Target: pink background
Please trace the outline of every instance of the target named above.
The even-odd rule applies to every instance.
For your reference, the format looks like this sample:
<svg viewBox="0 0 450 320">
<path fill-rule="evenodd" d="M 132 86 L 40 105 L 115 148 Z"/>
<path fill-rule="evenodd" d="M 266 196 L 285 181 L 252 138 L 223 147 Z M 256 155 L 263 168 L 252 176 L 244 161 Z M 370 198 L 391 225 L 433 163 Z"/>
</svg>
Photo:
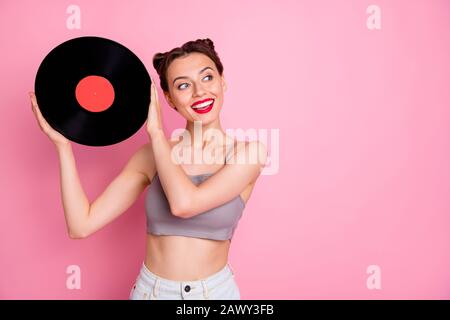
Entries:
<svg viewBox="0 0 450 320">
<path fill-rule="evenodd" d="M 155 52 L 166 51 L 189 40 L 211 37 L 224 64 L 228 86 L 222 116 L 224 128 L 280 129 L 279 174 L 261 176 L 234 237 L 230 258 L 243 299 L 450 299 L 450 168 L 450 89 L 450 5 L 448 1 L 417 0 L 413 1 L 316 1 L 79 1 L 0 1 L 0 104 L 1 108 L 0 299 L 126 299 L 144 257 L 145 223 L 143 196 L 119 219 L 86 240 L 72 240 L 67 236 L 60 195 L 58 158 L 53 145 L 40 130 L 31 111 L 27 91 L 33 89 L 35 75 L 40 62 L 53 47 L 71 38 L 86 35 L 107 37 L 126 45 L 141 58 L 152 76 L 157 77 L 150 60 Z M 136 135 L 114 146 L 95 148 L 73 144 L 81 181 L 90 200 L 94 200 L 121 169 L 133 152 L 148 139 L 142 127 Z M 73 264 L 81 267 L 81 290 L 66 289 L 66 268 Z M 67 8 L 71 3 L 81 7 L 81 30 L 66 29 Z M 184 125 L 182 119 L 163 102 L 164 120 L 167 134 Z M 381 7 L 381 30 L 368 30 L 366 9 L 371 3 Z M 381 290 L 369 290 L 366 285 L 368 265 L 378 265 L 381 270 Z"/>
</svg>

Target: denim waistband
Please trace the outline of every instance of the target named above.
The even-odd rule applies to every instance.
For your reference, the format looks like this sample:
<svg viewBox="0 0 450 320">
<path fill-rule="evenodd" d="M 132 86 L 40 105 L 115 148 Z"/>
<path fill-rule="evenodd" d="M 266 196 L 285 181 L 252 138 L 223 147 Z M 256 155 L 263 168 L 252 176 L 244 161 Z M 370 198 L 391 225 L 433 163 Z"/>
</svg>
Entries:
<svg viewBox="0 0 450 320">
<path fill-rule="evenodd" d="M 160 291 L 163 291 L 169 293 L 185 295 L 193 295 L 203 293 L 207 298 L 208 292 L 219 286 L 235 274 L 228 262 L 220 271 L 219 271 L 210 276 L 203 279 L 188 281 L 176 281 L 163 278 L 150 271 L 144 263 L 142 263 L 139 277 L 145 286 L 152 289 L 152 295 L 157 296 Z"/>
</svg>

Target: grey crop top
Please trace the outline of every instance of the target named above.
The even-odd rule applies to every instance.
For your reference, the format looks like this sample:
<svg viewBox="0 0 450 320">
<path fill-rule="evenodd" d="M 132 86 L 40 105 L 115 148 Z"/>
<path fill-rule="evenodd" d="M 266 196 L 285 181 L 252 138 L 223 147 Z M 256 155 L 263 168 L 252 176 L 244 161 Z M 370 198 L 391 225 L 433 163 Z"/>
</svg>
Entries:
<svg viewBox="0 0 450 320">
<path fill-rule="evenodd" d="M 157 172 L 152 179 L 147 191 L 145 199 L 145 203 L 147 220 L 147 233 L 158 235 L 176 235 L 217 240 L 231 240 L 232 237 L 244 210 L 245 204 L 240 195 L 223 204 L 188 219 L 176 217 L 171 213 L 169 204 L 160 182 Z M 215 173 L 205 173 L 197 175 L 187 175 L 195 185 L 199 185 Z"/>
</svg>

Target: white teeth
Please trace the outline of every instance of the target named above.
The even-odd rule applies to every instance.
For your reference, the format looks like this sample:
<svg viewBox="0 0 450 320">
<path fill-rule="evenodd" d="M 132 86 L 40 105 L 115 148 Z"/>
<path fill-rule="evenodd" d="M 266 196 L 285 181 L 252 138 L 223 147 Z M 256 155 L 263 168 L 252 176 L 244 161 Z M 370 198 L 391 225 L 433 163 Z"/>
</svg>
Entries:
<svg viewBox="0 0 450 320">
<path fill-rule="evenodd" d="M 200 109 L 208 106 L 214 102 L 214 100 L 210 100 L 210 101 L 205 102 L 198 105 L 191 107 L 195 109 Z"/>
</svg>

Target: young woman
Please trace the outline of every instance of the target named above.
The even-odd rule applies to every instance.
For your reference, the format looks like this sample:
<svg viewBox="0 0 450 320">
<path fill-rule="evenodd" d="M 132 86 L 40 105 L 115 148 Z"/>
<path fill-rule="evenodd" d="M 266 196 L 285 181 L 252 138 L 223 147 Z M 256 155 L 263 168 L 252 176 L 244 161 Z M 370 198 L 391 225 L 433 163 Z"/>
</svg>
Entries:
<svg viewBox="0 0 450 320">
<path fill-rule="evenodd" d="M 54 142 L 60 159 L 61 191 L 68 231 L 71 238 L 85 238 L 106 225 L 128 209 L 148 185 L 145 203 L 147 218 L 147 246 L 145 260 L 130 294 L 130 299 L 240 299 L 240 292 L 228 259 L 231 240 L 243 211 L 266 160 L 266 150 L 264 145 L 257 141 L 236 141 L 227 135 L 221 126 L 220 115 L 226 89 L 222 65 L 211 39 L 197 39 L 165 53 L 155 54 L 153 64 L 160 78 L 160 85 L 167 101 L 186 121 L 183 143 L 167 139 L 163 132 L 157 91 L 152 80 L 151 97 L 146 128 L 150 141 L 134 153 L 121 172 L 95 201 L 90 204 L 80 183 L 70 143 L 65 137 L 50 127 L 40 112 L 34 93 L 30 93 L 33 111 L 43 132 Z M 182 162 L 174 154 L 182 154 Z"/>
</svg>

